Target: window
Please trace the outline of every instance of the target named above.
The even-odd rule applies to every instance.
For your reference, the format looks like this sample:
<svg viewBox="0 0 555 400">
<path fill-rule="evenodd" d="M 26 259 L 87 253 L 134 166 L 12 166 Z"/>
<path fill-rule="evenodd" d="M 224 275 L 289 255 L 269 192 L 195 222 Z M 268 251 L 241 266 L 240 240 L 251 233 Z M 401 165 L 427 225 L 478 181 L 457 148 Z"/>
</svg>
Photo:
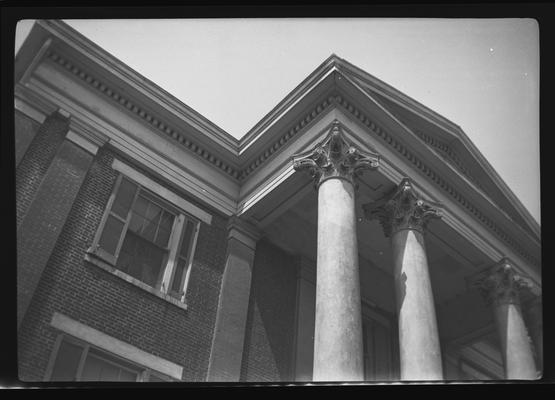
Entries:
<svg viewBox="0 0 555 400">
<path fill-rule="evenodd" d="M 145 284 L 177 299 L 183 301 L 199 226 L 199 222 L 168 202 L 125 176 L 120 175 L 110 200 L 92 251 L 99 257 L 121 272 Z"/>
<path fill-rule="evenodd" d="M 58 337 L 57 348 L 54 352 L 50 367 L 45 380 L 62 382 L 79 381 L 141 382 L 162 382 L 171 381 L 172 379 L 162 374 L 131 362 L 95 347 L 87 343 L 62 334 Z"/>
</svg>

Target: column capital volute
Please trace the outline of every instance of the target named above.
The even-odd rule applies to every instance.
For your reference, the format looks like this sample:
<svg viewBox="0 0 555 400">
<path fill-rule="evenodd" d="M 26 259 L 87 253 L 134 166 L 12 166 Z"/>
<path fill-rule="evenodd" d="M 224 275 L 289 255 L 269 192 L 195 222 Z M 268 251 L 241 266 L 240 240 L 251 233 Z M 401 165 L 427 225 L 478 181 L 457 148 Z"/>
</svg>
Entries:
<svg viewBox="0 0 555 400">
<path fill-rule="evenodd" d="M 330 129 L 324 140 L 308 151 L 294 155 L 292 160 L 295 171 L 303 171 L 307 170 L 313 179 L 317 188 L 325 181 L 329 179 L 343 179 L 351 183 L 356 186 L 355 178 L 362 174 L 364 170 L 372 170 L 378 168 L 379 164 L 379 155 L 356 148 L 346 140 L 342 126 L 338 120 L 334 120 L 331 125 Z"/>
<path fill-rule="evenodd" d="M 509 259 L 505 257 L 498 262 L 482 271 L 473 278 L 472 285 L 478 289 L 487 303 L 490 305 L 515 304 L 520 305 L 523 291 L 530 288 L 530 284 L 529 280 L 518 272 L 514 266 L 513 262 Z"/>
<path fill-rule="evenodd" d="M 418 231 L 423 233 L 428 223 L 432 219 L 438 219 L 442 217 L 441 207 L 439 204 L 423 200 L 415 190 L 411 180 L 408 178 L 403 178 L 399 185 L 391 192 L 378 201 L 366 204 L 362 206 L 366 218 L 369 220 L 377 219 L 381 224 L 383 228 L 385 236 L 388 237 L 401 230 L 409 229 Z"/>
</svg>

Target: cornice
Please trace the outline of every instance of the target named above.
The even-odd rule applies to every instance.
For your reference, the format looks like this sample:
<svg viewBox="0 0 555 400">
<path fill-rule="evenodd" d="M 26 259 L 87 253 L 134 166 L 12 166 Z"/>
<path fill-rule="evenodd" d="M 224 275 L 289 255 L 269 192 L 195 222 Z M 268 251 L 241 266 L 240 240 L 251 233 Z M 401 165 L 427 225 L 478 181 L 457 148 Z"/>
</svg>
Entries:
<svg viewBox="0 0 555 400">
<path fill-rule="evenodd" d="M 489 228 L 496 236 L 506 243 L 512 248 L 521 256 L 536 267 L 540 267 L 540 261 L 523 248 L 518 241 L 509 236 L 503 229 L 482 211 L 472 202 L 458 190 L 456 189 L 427 164 L 424 162 L 395 138 L 343 97 L 338 95 L 336 98 L 336 104 L 340 106 L 351 114 L 357 120 L 376 134 L 383 141 L 412 164 L 416 169 L 421 171 L 426 176 L 448 195 L 452 198 L 483 224 Z"/>
<path fill-rule="evenodd" d="M 541 230 L 539 225 L 528 211 L 491 165 L 467 136 L 463 134 L 460 139 L 461 143 L 470 153 L 474 155 L 480 166 L 493 181 L 495 185 L 499 188 L 502 194 L 507 197 L 510 201 L 520 213 L 533 231 L 539 237 L 541 234 Z"/>
<path fill-rule="evenodd" d="M 338 59 L 336 66 L 339 72 L 346 71 L 346 74 L 361 82 L 364 86 L 359 89 L 368 92 L 373 92 L 393 103 L 436 126 L 444 132 L 450 134 L 456 142 L 461 143 L 478 163 L 481 168 L 485 170 L 487 176 L 491 178 L 494 185 L 498 187 L 503 196 L 507 197 L 520 215 L 519 217 L 515 217 L 515 213 L 503 207 L 503 211 L 514 220 L 523 219 L 528 226 L 537 236 L 541 235 L 540 227 L 530 213 L 523 205 L 480 152 L 465 134 L 461 127 L 401 92 L 343 59 Z M 444 143 L 440 145 L 430 144 L 441 151 L 444 147 L 446 159 L 478 187 L 485 194 L 482 186 L 478 181 L 468 170 L 452 149 Z M 422 140 L 431 140 L 428 138 Z"/>
<path fill-rule="evenodd" d="M 411 127 L 411 130 L 426 143 L 436 149 L 440 155 L 442 155 L 445 160 L 449 162 L 461 173 L 471 181 L 479 188 L 483 190 L 482 186 L 477 180 L 469 171 L 463 163 L 449 145 L 438 139 L 426 134 L 420 130 Z M 406 123 L 399 118 L 402 122 Z"/>
<path fill-rule="evenodd" d="M 438 139 L 426 134 L 418 129 L 411 127 L 411 130 L 426 143 L 435 148 L 443 158 L 452 165 L 462 174 L 478 188 L 481 190 L 483 195 L 487 197 L 485 188 L 470 172 L 466 166 L 460 159 L 455 152 L 449 145 Z M 517 222 L 518 216 L 513 211 L 509 210 L 504 206 L 492 200 L 495 204 L 513 220 Z"/>
<path fill-rule="evenodd" d="M 76 65 L 54 50 L 47 50 L 46 57 L 62 67 L 84 83 L 124 107 L 130 112 L 134 114 L 153 128 L 176 141 L 214 166 L 236 180 L 243 181 L 267 161 L 273 154 L 277 152 L 292 138 L 315 119 L 335 101 L 335 96 L 330 96 L 319 103 L 301 117 L 283 134 L 269 144 L 266 148 L 261 150 L 259 156 L 247 166 L 241 169 L 230 165 L 198 143 L 183 134 L 176 128 L 146 110 L 119 90 L 101 80 L 83 68 Z"/>
<path fill-rule="evenodd" d="M 402 156 L 472 215 L 525 259 L 539 267 L 539 261 L 489 217 L 443 177 L 404 145 L 372 120 L 365 114 L 339 94 L 330 95 L 299 117 L 289 128 L 261 150 L 257 152 L 258 156 L 245 167 L 240 167 L 239 142 L 227 138 L 227 133 L 219 131 L 195 113 L 178 104 L 177 100 L 113 58 L 62 22 L 48 22 L 40 21 L 41 27 L 56 37 L 60 44 L 80 53 L 95 66 L 85 70 L 69 60 L 70 56 L 62 56 L 54 43 L 46 51 L 47 60 L 55 63 L 66 70 L 86 85 L 103 94 L 106 98 L 118 103 L 157 131 L 177 142 L 212 166 L 241 184 L 278 152 L 325 111 L 332 107 L 342 108 L 357 121 L 371 131 L 387 145 Z M 140 93 L 148 94 L 150 101 L 158 100 L 164 105 L 170 105 L 172 113 L 185 122 L 192 118 L 211 132 L 210 137 L 221 137 L 222 149 L 232 149 L 230 156 L 231 163 L 217 154 L 213 150 L 184 134 L 181 129 L 145 109 L 127 95 L 90 71 L 99 71 L 104 67 L 109 74 L 116 70 L 118 77 L 125 77 L 124 84 L 136 84 L 140 86 Z M 347 70 L 348 74 L 357 74 L 358 79 L 368 79 L 366 75 L 362 76 L 345 61 L 333 56 L 325 61 L 319 68 L 285 99 L 269 115 L 269 119 L 273 120 L 281 118 L 288 112 L 287 106 L 292 100 L 290 96 L 299 96 L 314 89 L 321 78 L 329 73 L 343 74 L 338 67 Z M 463 134 L 459 134 L 460 129 L 453 124 L 450 133 L 456 132 L 461 141 L 477 159 L 479 164 L 516 206 L 520 212 L 522 207 L 489 165 Z M 381 95 L 386 95 L 391 92 L 395 102 L 398 97 L 406 99 L 395 90 L 374 78 L 367 85 L 377 84 Z M 465 168 L 452 158 L 457 170 L 472 183 L 476 183 L 469 173 L 464 173 Z M 425 107 L 406 102 L 401 105 L 410 109 L 414 106 L 418 109 Z M 414 133 L 425 143 L 430 140 L 423 134 Z M 476 192 L 491 202 L 476 184 Z M 515 224 L 515 228 L 530 237 L 521 227 Z M 431 145 L 436 149 L 444 150 L 442 143 L 437 146 Z M 449 158 L 449 150 L 445 152 Z M 236 161 L 236 165 L 229 165 Z M 369 89 L 363 92 L 368 94 Z"/>
<path fill-rule="evenodd" d="M 226 148 L 235 148 L 239 142 L 234 137 L 208 119 L 173 96 L 101 48 L 67 24 L 59 20 L 38 20 L 37 24 L 50 35 L 58 39 L 63 48 L 77 53 L 80 57 L 84 57 L 87 64 L 94 68 L 104 70 L 136 88 L 140 93 L 154 102 L 164 105 L 168 110 L 180 119 L 197 128 L 206 136 Z M 55 42 L 52 47 L 56 47 Z"/>
<path fill-rule="evenodd" d="M 456 137 L 462 131 L 459 126 L 441 115 L 415 100 L 406 95 L 390 85 L 371 75 L 344 59 L 338 58 L 337 65 L 339 71 L 345 70 L 349 72 L 345 73 L 351 76 L 363 83 L 368 90 L 375 92 L 393 102 L 412 112 L 420 117 L 429 121 Z"/>
<path fill-rule="evenodd" d="M 156 130 L 171 138 L 209 163 L 229 176 L 237 180 L 240 174 L 240 170 L 223 161 L 212 152 L 208 150 L 203 146 L 181 133 L 178 128 L 172 127 L 166 122 L 155 116 L 143 107 L 140 106 L 128 96 L 123 94 L 111 85 L 107 84 L 82 68 L 77 66 L 58 53 L 49 49 L 46 53 L 46 57 L 65 69 L 91 88 L 101 93 L 112 100 L 118 103 L 132 113 Z"/>
<path fill-rule="evenodd" d="M 158 131 L 175 140 L 186 148 L 199 156 L 212 165 L 238 181 L 243 181 L 251 174 L 260 167 L 275 153 L 296 135 L 305 128 L 324 111 L 331 106 L 341 107 L 347 111 L 363 124 L 373 131 L 387 144 L 398 152 L 439 186 L 498 236 L 534 265 L 539 266 L 539 261 L 523 249 L 518 242 L 510 237 L 495 223 L 458 191 L 449 184 L 425 163 L 418 158 L 391 135 L 369 118 L 355 106 L 338 94 L 327 97 L 302 116 L 283 134 L 266 147 L 255 160 L 242 170 L 237 169 L 224 162 L 212 153 L 177 130 L 142 108 L 126 96 L 104 83 L 94 76 L 71 62 L 52 50 L 46 51 L 46 57 L 62 67 L 86 84 L 95 90 L 121 105 Z"/>
<path fill-rule="evenodd" d="M 273 123 L 280 118 L 302 97 L 309 92 L 323 80 L 336 70 L 335 66 L 337 58 L 334 54 L 327 59 L 296 87 L 239 140 L 239 154 L 243 154 L 247 148 L 253 144 L 256 140 L 262 136 Z"/>
<path fill-rule="evenodd" d="M 519 220 L 512 214 L 507 212 L 505 208 L 497 204 L 492 199 L 476 181 L 462 164 L 454 151 L 450 147 L 426 134 L 416 131 L 410 123 L 408 124 L 395 113 L 391 112 L 388 107 L 385 106 L 368 94 L 355 82 L 348 77 L 345 79 L 355 86 L 360 92 L 364 93 L 377 105 L 383 110 L 390 114 L 389 116 L 399 124 L 404 130 L 418 138 L 423 142 L 429 145 L 425 148 L 435 155 L 452 168 L 465 183 L 474 191 L 489 202 L 499 212 L 506 218 L 511 221 Z M 527 236 L 532 238 L 532 236 L 518 225 L 515 226 Z M 449 152 L 453 159 L 449 159 Z M 461 132 L 461 136 L 465 137 L 464 133 Z M 454 140 L 458 140 L 455 136 Z M 536 239 L 531 240 L 536 241 Z"/>
<path fill-rule="evenodd" d="M 331 106 L 335 103 L 335 95 L 330 95 L 296 120 L 285 133 L 281 135 L 275 140 L 270 143 L 266 148 L 261 151 L 259 156 L 241 171 L 240 180 L 244 180 L 263 165 L 273 154 L 277 152 L 289 142 L 294 137 L 301 131 L 306 128 L 316 119 Z"/>
</svg>

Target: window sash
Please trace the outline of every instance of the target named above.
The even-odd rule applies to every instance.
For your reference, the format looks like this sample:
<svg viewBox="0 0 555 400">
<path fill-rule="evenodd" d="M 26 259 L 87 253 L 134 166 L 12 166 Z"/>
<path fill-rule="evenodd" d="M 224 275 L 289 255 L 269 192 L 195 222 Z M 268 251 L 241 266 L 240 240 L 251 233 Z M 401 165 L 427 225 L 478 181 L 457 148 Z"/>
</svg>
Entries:
<svg viewBox="0 0 555 400">
<path fill-rule="evenodd" d="M 122 370 L 136 374 L 136 382 L 149 382 L 151 377 L 163 381 L 171 382 L 173 379 L 159 372 L 146 367 L 124 359 L 116 355 L 61 332 L 57 337 L 44 378 L 44 381 L 51 381 L 52 376 L 54 371 L 61 346 L 66 343 L 79 347 L 81 352 L 78 365 L 76 369 L 73 373 L 74 381 L 78 382 L 83 381 L 83 371 L 90 355 L 102 361 L 112 365 Z"/>
<path fill-rule="evenodd" d="M 117 264 L 125 238 L 128 232 L 134 205 L 140 195 L 173 215 L 174 219 L 167 245 L 165 249 L 167 253 L 161 267 L 161 272 L 155 286 L 148 285 L 155 289 L 179 299 L 183 302 L 188 284 L 200 226 L 200 222 L 195 218 L 188 215 L 165 202 L 133 180 L 120 173 L 117 179 L 112 193 L 106 206 L 104 214 L 93 242 L 92 250 L 99 257 L 107 262 L 119 271 Z M 112 211 L 113 206 L 124 178 L 136 186 L 135 192 L 125 219 Z M 124 224 L 121 230 L 114 254 L 108 252 L 100 246 L 100 241 L 106 228 L 107 220 L 112 217 Z M 186 257 L 180 255 L 180 246 L 188 221 L 194 225 Z M 177 291 L 172 291 L 173 281 L 179 260 L 184 260 L 186 264 Z M 161 248 L 155 241 L 151 243 Z"/>
<path fill-rule="evenodd" d="M 189 218 L 188 221 L 184 223 L 181 233 L 180 238 L 179 248 L 177 248 L 177 256 L 172 273 L 171 272 L 172 278 L 170 283 L 168 286 L 168 293 L 182 301 L 188 285 L 192 263 L 194 256 L 194 252 L 196 248 L 196 243 L 200 226 L 199 222 Z M 181 249 L 183 237 L 186 233 L 187 223 L 193 224 L 192 229 L 191 236 L 187 244 L 188 248 L 185 256 L 181 255 Z M 180 278 L 180 282 L 178 284 L 178 291 L 173 291 L 174 281 L 180 259 L 185 263 L 184 270 Z"/>
<path fill-rule="evenodd" d="M 116 198 L 121 186 L 122 181 L 127 178 L 120 174 L 117 179 L 114 189 L 110 197 L 102 220 L 101 221 L 100 227 L 94 240 L 94 251 L 102 258 L 110 262 L 110 264 L 115 265 L 119 255 L 128 227 L 130 219 L 130 211 L 133 206 L 140 191 L 140 187 L 134 182 L 130 180 L 129 181 L 135 184 L 136 188 L 134 196 L 130 206 L 127 212 L 126 218 L 124 219 L 112 210 Z M 107 222 L 109 217 L 112 217 L 124 223 L 115 249 L 114 255 L 100 247 L 100 241 L 105 230 Z"/>
</svg>

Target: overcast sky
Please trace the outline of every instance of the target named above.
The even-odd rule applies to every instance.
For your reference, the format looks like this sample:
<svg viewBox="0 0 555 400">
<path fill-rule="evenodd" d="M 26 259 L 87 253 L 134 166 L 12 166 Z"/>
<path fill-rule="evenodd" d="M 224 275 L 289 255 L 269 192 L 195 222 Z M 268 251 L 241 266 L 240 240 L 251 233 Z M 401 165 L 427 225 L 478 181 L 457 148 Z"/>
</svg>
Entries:
<svg viewBox="0 0 555 400">
<path fill-rule="evenodd" d="M 531 19 L 276 19 L 128 20 L 66 20 L 70 26 L 237 138 L 242 137 L 269 111 L 329 56 L 334 53 L 404 93 L 460 126 L 526 207 L 536 220 L 540 220 L 539 181 L 539 31 L 536 21 Z M 16 40 L 16 50 L 31 25 L 25 21 L 17 26 L 22 29 Z"/>
</svg>

